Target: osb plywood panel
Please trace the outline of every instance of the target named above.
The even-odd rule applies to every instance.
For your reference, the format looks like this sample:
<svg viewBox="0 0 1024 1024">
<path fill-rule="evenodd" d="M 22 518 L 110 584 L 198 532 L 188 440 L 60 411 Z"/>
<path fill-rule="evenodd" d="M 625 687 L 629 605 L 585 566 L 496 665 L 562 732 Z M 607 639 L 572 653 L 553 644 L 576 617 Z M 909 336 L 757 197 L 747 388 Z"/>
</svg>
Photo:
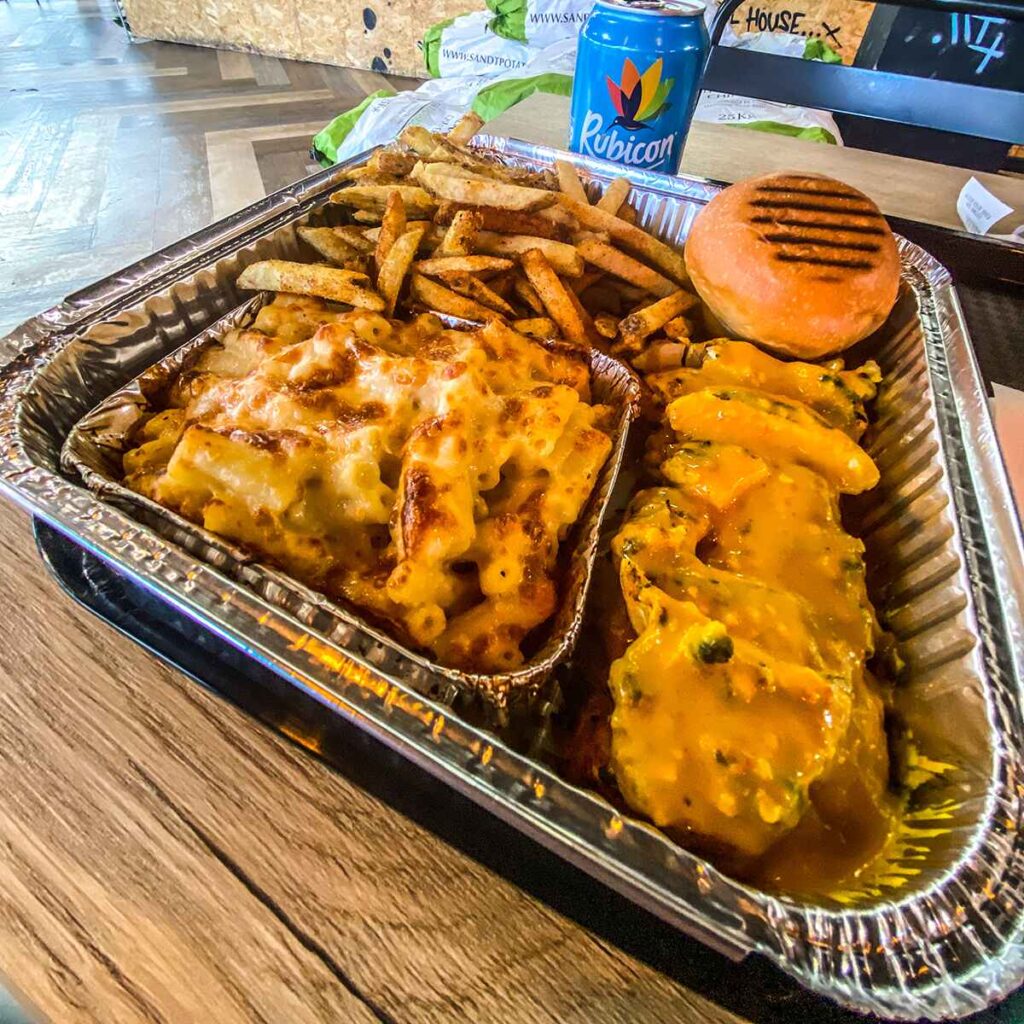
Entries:
<svg viewBox="0 0 1024 1024">
<path fill-rule="evenodd" d="M 411 0 L 121 0 L 130 26 L 137 36 L 211 46 L 224 46 L 276 56 L 426 78 L 419 43 L 426 29 L 438 21 L 484 6 L 482 0 L 432 0 L 428 8 L 417 8 Z"/>
<path fill-rule="evenodd" d="M 854 0 L 751 0 L 739 8 L 731 23 L 737 32 L 767 31 L 793 33 L 812 38 L 820 38 L 831 46 L 842 58 L 845 64 L 852 63 L 875 5 Z"/>
</svg>

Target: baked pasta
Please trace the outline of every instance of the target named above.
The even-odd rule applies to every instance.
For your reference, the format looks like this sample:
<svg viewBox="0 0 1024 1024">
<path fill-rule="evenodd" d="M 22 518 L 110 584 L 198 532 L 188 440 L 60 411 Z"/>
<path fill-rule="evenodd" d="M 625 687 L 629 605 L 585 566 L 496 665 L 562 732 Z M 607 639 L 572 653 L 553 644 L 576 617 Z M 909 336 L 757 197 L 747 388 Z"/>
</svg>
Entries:
<svg viewBox="0 0 1024 1024">
<path fill-rule="evenodd" d="M 590 403 L 589 365 L 573 354 L 550 350 L 496 319 L 473 331 L 445 330 L 435 315 L 423 314 L 403 323 L 366 310 L 342 311 L 321 299 L 283 294 L 261 309 L 252 328 L 228 332 L 221 342 L 205 349 L 168 389 L 163 408 L 144 419 L 123 459 L 126 485 L 263 557 L 311 586 L 366 610 L 447 665 L 484 673 L 512 670 L 524 660 L 523 642 L 556 608 L 558 546 L 583 509 L 610 450 L 610 408 Z"/>
</svg>

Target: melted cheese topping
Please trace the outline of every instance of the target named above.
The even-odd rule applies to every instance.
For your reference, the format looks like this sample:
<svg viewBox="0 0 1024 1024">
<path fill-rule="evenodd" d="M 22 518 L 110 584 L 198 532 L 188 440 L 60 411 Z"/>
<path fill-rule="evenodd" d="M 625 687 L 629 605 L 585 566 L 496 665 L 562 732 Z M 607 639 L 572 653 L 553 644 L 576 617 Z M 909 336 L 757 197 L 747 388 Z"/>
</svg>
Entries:
<svg viewBox="0 0 1024 1024">
<path fill-rule="evenodd" d="M 838 494 L 867 489 L 878 479 L 877 468 L 850 437 L 859 435 L 864 409 L 849 409 L 830 421 L 794 397 L 807 388 L 821 400 L 821 380 L 803 364 L 784 364 L 742 343 L 717 342 L 720 357 L 686 373 L 666 411 L 671 430 L 655 435 L 650 456 L 664 485 L 638 493 L 613 544 L 625 603 L 636 638 L 612 665 L 611 766 L 626 802 L 657 824 L 706 849 L 723 852 L 745 871 L 786 887 L 824 887 L 869 862 L 885 839 L 892 816 L 883 702 L 865 667 L 880 633 L 866 592 L 862 543 L 843 530 Z M 876 375 L 869 371 L 854 377 L 861 383 Z"/>
<path fill-rule="evenodd" d="M 447 331 L 430 315 L 404 325 L 367 312 L 338 312 L 319 300 L 282 295 L 260 311 L 254 329 L 230 332 L 220 344 L 206 349 L 169 390 L 168 407 L 145 420 L 123 462 L 128 486 L 262 555 L 314 587 L 348 600 L 397 625 L 405 635 L 449 664 L 482 672 L 505 671 L 522 663 L 522 638 L 551 615 L 556 603 L 555 565 L 560 542 L 580 514 L 612 445 L 606 427 L 611 410 L 589 403 L 589 370 L 580 360 L 552 352 L 496 321 L 472 333 Z"/>
</svg>

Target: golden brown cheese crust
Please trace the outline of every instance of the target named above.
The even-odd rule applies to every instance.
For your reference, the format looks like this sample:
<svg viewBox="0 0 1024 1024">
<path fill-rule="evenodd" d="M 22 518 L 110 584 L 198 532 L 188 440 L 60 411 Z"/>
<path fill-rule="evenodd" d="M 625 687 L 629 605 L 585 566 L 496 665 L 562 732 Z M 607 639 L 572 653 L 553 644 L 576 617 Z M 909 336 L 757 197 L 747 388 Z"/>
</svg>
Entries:
<svg viewBox="0 0 1024 1024">
<path fill-rule="evenodd" d="M 260 312 L 253 329 L 235 331 L 205 351 L 168 391 L 168 407 L 145 420 L 124 460 L 127 485 L 272 561 L 309 584 L 367 609 L 449 664 L 480 672 L 505 671 L 521 663 L 523 638 L 553 613 L 557 598 L 556 563 L 559 545 L 585 505 L 611 445 L 606 426 L 611 410 L 589 404 L 589 369 L 574 355 L 551 351 L 497 322 L 471 333 L 447 331 L 430 315 L 402 324 L 365 310 L 342 313 L 320 300 L 282 295 Z"/>
</svg>

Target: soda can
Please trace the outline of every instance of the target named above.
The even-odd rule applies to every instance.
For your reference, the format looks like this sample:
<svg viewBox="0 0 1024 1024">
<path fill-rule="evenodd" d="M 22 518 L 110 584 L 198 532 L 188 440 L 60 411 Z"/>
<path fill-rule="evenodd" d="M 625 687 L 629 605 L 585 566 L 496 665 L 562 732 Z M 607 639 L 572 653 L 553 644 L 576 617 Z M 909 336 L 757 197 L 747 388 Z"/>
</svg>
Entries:
<svg viewBox="0 0 1024 1024">
<path fill-rule="evenodd" d="M 704 4 L 695 2 L 656 0 L 599 0 L 580 33 L 571 101 L 569 150 L 635 168 L 676 174 L 700 89 L 701 80 L 710 44 L 704 21 Z"/>
</svg>

